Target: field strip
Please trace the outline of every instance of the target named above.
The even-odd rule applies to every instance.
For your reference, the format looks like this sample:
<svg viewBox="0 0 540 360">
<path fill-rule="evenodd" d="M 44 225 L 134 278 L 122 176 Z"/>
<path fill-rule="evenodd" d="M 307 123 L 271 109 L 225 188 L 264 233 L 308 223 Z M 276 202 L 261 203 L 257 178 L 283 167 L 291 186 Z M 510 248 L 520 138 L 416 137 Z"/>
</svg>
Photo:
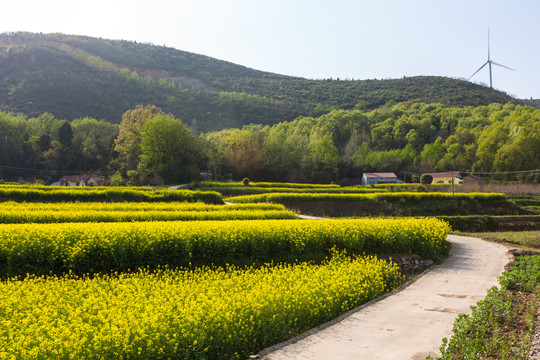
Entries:
<svg viewBox="0 0 540 360">
<path fill-rule="evenodd" d="M 475 238 L 449 235 L 448 239 L 452 245 L 450 256 L 444 263 L 434 266 L 420 277 L 389 296 L 385 296 L 380 299 L 362 306 L 335 320 L 289 341 L 264 350 L 260 354 L 264 360 L 325 359 L 423 359 L 429 355 L 437 355 L 442 338 L 450 336 L 455 318 L 460 313 L 470 313 L 470 306 L 483 299 L 490 287 L 498 285 L 497 279 L 501 274 L 508 261 L 507 250 L 505 246 Z"/>
</svg>

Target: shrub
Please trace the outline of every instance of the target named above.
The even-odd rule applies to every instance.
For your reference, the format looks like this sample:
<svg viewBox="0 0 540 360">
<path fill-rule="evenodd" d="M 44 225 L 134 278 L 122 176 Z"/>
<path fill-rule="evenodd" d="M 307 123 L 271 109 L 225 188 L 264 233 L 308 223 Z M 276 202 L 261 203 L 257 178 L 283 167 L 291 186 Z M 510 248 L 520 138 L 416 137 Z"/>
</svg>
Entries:
<svg viewBox="0 0 540 360">
<path fill-rule="evenodd" d="M 427 190 L 425 186 L 423 185 L 417 185 L 416 188 L 416 192 L 427 192 Z"/>
<path fill-rule="evenodd" d="M 432 183 L 433 182 L 433 178 L 432 175 L 428 174 L 422 174 L 420 178 L 420 183 L 424 185 L 428 185 Z"/>
<path fill-rule="evenodd" d="M 247 177 L 243 179 L 242 182 L 245 186 L 248 186 L 250 182 L 249 177 L 248 179 Z"/>
</svg>

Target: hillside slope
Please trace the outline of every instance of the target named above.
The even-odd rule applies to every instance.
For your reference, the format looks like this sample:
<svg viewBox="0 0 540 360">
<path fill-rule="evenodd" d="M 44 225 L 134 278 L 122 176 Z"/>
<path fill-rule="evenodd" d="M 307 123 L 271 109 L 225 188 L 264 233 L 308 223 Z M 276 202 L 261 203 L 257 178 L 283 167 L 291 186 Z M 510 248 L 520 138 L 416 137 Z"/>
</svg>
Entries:
<svg viewBox="0 0 540 360">
<path fill-rule="evenodd" d="M 530 98 L 532 99 L 522 99 L 520 100 L 523 104 L 540 109 L 540 99 L 534 99 Z"/>
<path fill-rule="evenodd" d="M 351 109 L 360 101 L 369 109 L 383 105 L 389 101 L 407 101 L 444 104 L 451 106 L 484 105 L 495 102 L 502 103 L 518 101 L 503 93 L 465 81 L 447 78 L 423 76 L 390 80 L 310 80 L 264 72 L 204 56 L 165 47 L 126 41 L 106 40 L 88 37 L 48 34 L 15 33 L 0 35 L 0 110 L 18 112 L 33 116 L 49 112 L 60 118 L 69 119 L 90 116 L 118 124 L 122 113 L 138 104 L 154 104 L 178 117 L 187 125 L 201 131 L 216 130 L 252 123 L 269 124 L 294 119 L 300 115 L 318 116 L 334 108 Z"/>
</svg>

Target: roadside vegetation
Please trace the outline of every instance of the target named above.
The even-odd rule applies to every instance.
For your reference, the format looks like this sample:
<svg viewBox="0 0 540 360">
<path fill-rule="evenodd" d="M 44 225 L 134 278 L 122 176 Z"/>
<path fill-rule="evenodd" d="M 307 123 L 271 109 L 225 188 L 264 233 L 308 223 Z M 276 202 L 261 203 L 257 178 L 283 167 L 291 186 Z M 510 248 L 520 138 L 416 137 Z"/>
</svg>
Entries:
<svg viewBox="0 0 540 360">
<path fill-rule="evenodd" d="M 475 233 L 471 233 L 470 235 L 492 241 L 499 242 L 503 243 L 510 246 L 515 246 L 527 248 L 532 249 L 538 249 L 540 252 L 540 231 L 524 231 L 512 232 L 508 231 L 506 232 L 497 232 Z"/>
<path fill-rule="evenodd" d="M 540 254 L 531 256 L 518 256 L 510 270 L 506 272 L 499 278 L 500 288 L 494 287 L 490 289 L 485 299 L 473 306 L 471 315 L 460 314 L 454 324 L 453 335 L 450 339 L 443 339 L 443 343 L 440 349 L 441 353 L 439 360 L 478 359 L 500 359 L 525 360 L 529 358 L 529 349 L 534 332 L 534 328 L 538 306 L 538 298 L 540 286 Z"/>
</svg>

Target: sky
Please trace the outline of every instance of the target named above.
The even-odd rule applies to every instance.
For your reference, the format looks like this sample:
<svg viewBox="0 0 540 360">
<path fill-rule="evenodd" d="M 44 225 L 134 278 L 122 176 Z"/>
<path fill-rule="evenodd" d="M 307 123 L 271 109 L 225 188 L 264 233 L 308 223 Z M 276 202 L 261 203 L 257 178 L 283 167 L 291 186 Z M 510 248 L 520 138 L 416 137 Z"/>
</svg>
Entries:
<svg viewBox="0 0 540 360">
<path fill-rule="evenodd" d="M 540 0 L 370 0 L 175 0 L 46 0 L 3 1 L 0 33 L 20 31 L 70 34 L 151 43 L 209 56 L 264 71 L 313 79 L 386 79 L 425 75 L 431 75 L 467 79 L 487 61 L 489 27 L 491 60 L 516 70 L 493 66 L 493 87 L 519 98 L 540 98 Z M 489 87 L 489 71 L 487 66 L 469 80 Z"/>
</svg>

